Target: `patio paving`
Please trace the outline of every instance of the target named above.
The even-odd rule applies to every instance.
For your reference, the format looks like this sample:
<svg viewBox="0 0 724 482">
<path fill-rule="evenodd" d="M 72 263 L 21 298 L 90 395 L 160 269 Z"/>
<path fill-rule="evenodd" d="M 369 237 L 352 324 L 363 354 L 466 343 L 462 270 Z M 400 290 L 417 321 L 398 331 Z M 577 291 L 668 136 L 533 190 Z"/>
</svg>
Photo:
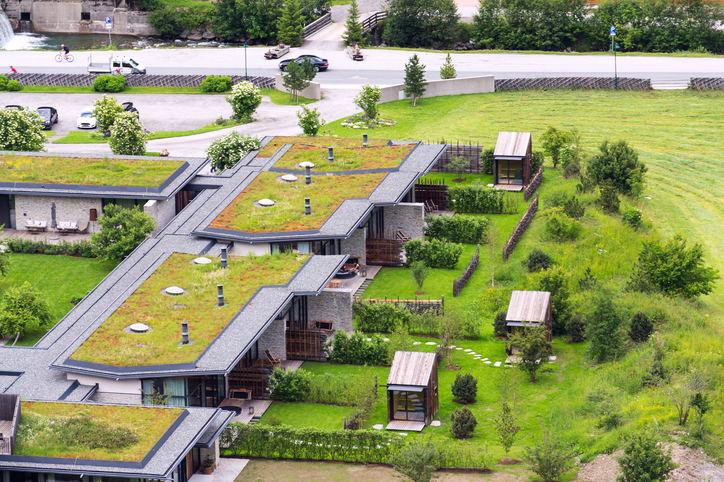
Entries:
<svg viewBox="0 0 724 482">
<path fill-rule="evenodd" d="M 45 241 L 50 244 L 60 244 L 61 241 L 70 242 L 77 242 L 90 239 L 91 234 L 67 234 L 53 233 L 51 228 L 44 232 L 28 232 L 27 230 L 9 229 L 4 229 L 3 232 L 4 237 L 9 238 L 19 238 L 28 240 Z"/>
</svg>

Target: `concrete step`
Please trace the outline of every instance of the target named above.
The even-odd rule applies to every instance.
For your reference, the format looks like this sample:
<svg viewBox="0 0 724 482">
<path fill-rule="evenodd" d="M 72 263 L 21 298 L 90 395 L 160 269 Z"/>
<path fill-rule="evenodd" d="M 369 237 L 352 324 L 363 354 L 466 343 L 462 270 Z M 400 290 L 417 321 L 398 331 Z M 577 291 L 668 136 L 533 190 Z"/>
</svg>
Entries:
<svg viewBox="0 0 724 482">
<path fill-rule="evenodd" d="M 668 81 L 652 81 L 651 83 L 652 89 L 657 90 L 683 90 L 689 88 L 689 80 L 672 80 Z"/>
</svg>

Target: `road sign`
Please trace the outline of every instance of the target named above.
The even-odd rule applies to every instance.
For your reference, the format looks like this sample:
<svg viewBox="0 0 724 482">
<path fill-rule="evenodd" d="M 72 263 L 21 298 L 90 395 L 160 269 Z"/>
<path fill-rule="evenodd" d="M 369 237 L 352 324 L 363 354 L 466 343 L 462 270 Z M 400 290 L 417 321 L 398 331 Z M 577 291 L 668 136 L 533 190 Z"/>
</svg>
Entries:
<svg viewBox="0 0 724 482">
<path fill-rule="evenodd" d="M 615 26 L 611 26 L 610 29 L 610 34 L 611 36 L 615 36 L 616 34 L 616 28 Z"/>
<path fill-rule="evenodd" d="M 105 25 L 107 29 L 112 29 L 112 21 L 111 17 L 106 17 L 105 20 Z"/>
</svg>

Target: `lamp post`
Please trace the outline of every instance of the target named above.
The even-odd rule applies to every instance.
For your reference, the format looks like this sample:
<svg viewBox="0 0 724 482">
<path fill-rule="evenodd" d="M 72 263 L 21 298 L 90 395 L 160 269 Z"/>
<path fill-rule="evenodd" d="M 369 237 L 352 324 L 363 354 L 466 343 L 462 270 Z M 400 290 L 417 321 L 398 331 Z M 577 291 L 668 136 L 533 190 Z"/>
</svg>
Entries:
<svg viewBox="0 0 724 482">
<path fill-rule="evenodd" d="M 247 48 L 248 46 L 246 42 L 244 43 L 245 55 L 245 80 L 249 81 L 248 80 L 247 61 Z"/>
<path fill-rule="evenodd" d="M 616 27 L 611 25 L 610 30 L 610 34 L 612 41 L 612 50 L 614 54 L 614 62 L 615 84 L 615 90 L 617 90 L 618 83 L 617 82 L 617 68 L 616 51 L 619 47 L 617 43 L 615 43 Z"/>
</svg>

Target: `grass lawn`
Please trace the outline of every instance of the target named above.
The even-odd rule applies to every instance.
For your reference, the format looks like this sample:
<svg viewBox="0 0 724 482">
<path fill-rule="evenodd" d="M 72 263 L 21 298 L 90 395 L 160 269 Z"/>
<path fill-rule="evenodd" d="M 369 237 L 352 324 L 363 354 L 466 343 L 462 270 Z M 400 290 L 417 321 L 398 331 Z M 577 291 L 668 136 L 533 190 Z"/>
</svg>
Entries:
<svg viewBox="0 0 724 482">
<path fill-rule="evenodd" d="M 116 265 L 112 262 L 102 262 L 96 259 L 56 255 L 24 254 L 9 254 L 11 262 L 8 273 L 5 277 L 0 278 L 0 292 L 4 291 L 10 286 L 21 284 L 26 281 L 43 293 L 45 299 L 50 305 L 51 320 L 53 325 L 65 316 L 72 308 L 70 301 L 73 296 L 83 296 L 97 285 Z M 32 346 L 46 333 L 46 329 L 28 332 L 18 340 L 17 345 L 26 346 Z"/>
<path fill-rule="evenodd" d="M 312 103 L 317 102 L 317 100 L 299 96 L 297 102 L 291 101 L 289 93 L 280 91 L 276 89 L 270 89 L 266 88 L 264 89 L 260 89 L 262 95 L 270 98 L 271 102 L 277 105 L 304 105 Z"/>
</svg>

